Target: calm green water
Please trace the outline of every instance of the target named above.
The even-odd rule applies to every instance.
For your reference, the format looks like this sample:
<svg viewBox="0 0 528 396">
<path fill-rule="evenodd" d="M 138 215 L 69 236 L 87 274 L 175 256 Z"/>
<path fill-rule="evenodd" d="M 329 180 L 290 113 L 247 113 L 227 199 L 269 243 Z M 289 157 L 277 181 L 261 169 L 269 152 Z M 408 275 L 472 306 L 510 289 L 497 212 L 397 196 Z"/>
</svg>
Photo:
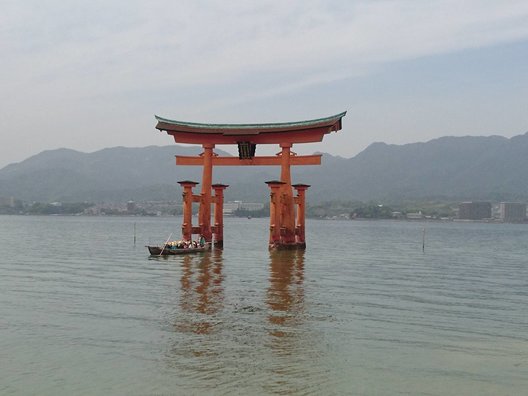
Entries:
<svg viewBox="0 0 528 396">
<path fill-rule="evenodd" d="M 267 219 L 227 219 L 225 250 L 196 256 L 150 259 L 143 244 L 162 241 L 180 228 L 180 218 L 0 217 L 0 394 L 79 395 L 241 394 L 464 395 L 523 395 L 528 388 L 528 225 L 386 222 L 308 221 L 307 251 L 270 254 L 267 249 Z M 422 250 L 422 227 L 427 227 L 425 254 Z M 133 245 L 134 221 L 137 229 L 137 245 Z"/>
</svg>

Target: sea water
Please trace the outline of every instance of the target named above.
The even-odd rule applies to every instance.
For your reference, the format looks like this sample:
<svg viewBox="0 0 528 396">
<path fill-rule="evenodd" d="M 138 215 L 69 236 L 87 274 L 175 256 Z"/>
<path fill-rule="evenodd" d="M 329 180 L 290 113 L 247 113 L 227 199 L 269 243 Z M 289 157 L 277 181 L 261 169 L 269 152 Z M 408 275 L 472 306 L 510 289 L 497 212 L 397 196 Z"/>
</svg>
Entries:
<svg viewBox="0 0 528 396">
<path fill-rule="evenodd" d="M 383 221 L 307 221 L 307 251 L 270 253 L 267 247 L 269 220 L 226 218 L 224 249 L 190 256 L 149 257 L 145 244 L 160 244 L 172 234 L 177 238 L 182 218 L 108 217 L 0 216 L 0 394 L 5 395 L 186 395 L 190 394 L 385 395 L 522 395 L 528 388 L 528 225 Z"/>
</svg>

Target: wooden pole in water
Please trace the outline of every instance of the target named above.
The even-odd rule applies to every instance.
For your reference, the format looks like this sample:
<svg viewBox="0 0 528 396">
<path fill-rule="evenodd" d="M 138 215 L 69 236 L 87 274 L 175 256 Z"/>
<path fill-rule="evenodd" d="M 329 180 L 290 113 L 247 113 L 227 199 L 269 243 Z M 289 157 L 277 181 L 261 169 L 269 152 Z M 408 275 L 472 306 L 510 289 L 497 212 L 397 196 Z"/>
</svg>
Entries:
<svg viewBox="0 0 528 396">
<path fill-rule="evenodd" d="M 172 236 L 172 233 L 171 233 L 166 241 L 163 246 L 160 252 L 159 256 L 161 256 L 164 251 L 165 247 L 169 241 Z"/>
<path fill-rule="evenodd" d="M 422 251 L 425 252 L 425 236 L 426 230 L 424 226 L 423 231 L 422 246 Z"/>
<path fill-rule="evenodd" d="M 136 245 L 136 222 L 134 222 L 134 235 L 133 242 L 134 240 L 134 245 Z"/>
</svg>

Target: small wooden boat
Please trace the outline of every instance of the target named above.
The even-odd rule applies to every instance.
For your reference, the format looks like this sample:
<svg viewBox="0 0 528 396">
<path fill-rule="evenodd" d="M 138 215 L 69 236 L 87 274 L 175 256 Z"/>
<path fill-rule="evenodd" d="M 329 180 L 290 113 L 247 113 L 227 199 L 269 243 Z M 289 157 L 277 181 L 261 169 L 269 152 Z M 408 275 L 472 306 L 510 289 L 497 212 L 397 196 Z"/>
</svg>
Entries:
<svg viewBox="0 0 528 396">
<path fill-rule="evenodd" d="M 170 245 L 165 245 L 165 247 L 161 246 L 157 246 L 147 245 L 149 252 L 152 256 L 179 255 L 191 254 L 196 253 L 204 252 L 211 249 L 211 244 L 205 244 L 204 246 L 192 247 L 177 247 Z"/>
</svg>

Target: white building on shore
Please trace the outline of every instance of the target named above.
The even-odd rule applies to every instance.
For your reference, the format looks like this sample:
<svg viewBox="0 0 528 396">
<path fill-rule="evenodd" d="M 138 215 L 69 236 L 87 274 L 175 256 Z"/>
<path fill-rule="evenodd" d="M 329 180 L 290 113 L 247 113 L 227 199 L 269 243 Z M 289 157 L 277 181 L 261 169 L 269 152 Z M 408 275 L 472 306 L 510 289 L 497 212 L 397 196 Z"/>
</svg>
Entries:
<svg viewBox="0 0 528 396">
<path fill-rule="evenodd" d="M 506 202 L 501 202 L 499 206 L 499 212 L 500 220 L 504 222 L 524 222 L 526 219 L 526 203 Z"/>
<path fill-rule="evenodd" d="M 260 210 L 264 208 L 264 204 L 260 203 L 255 203 L 239 201 L 233 201 L 224 203 L 223 211 L 224 215 L 232 215 L 235 211 L 239 210 L 250 211 L 256 211 Z"/>
</svg>

